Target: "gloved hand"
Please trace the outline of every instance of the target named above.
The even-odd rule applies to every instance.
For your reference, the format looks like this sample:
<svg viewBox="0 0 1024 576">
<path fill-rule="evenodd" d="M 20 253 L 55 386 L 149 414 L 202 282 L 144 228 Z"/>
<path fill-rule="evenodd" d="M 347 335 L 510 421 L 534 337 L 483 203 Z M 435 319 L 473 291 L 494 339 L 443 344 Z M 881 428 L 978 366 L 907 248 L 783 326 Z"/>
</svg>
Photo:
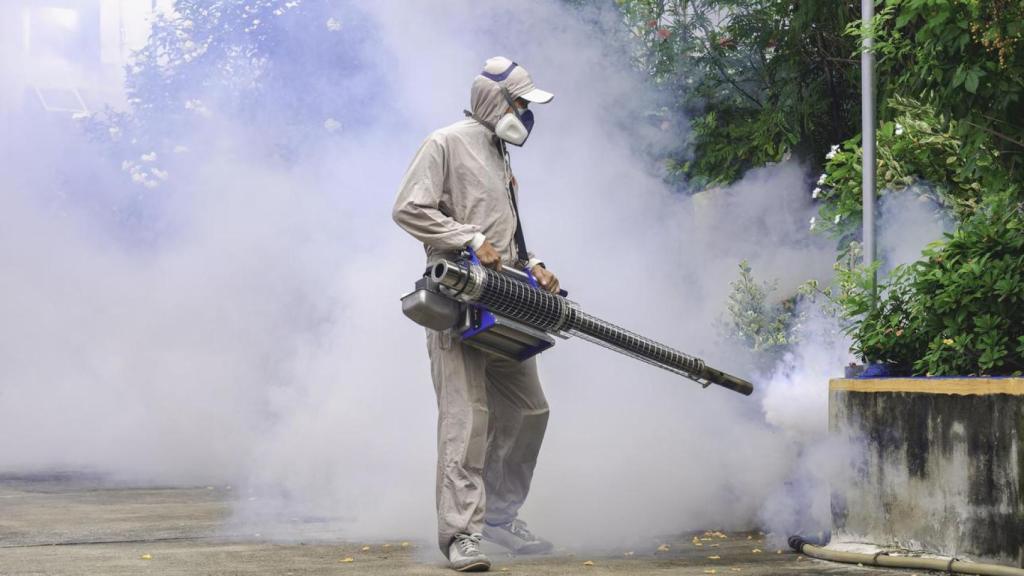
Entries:
<svg viewBox="0 0 1024 576">
<path fill-rule="evenodd" d="M 538 264 L 531 271 L 541 288 L 551 293 L 558 293 L 560 286 L 558 278 L 551 272 L 544 267 Z"/>
<path fill-rule="evenodd" d="M 483 266 L 490 268 L 496 271 L 500 271 L 502 267 L 500 254 L 489 241 L 485 240 L 481 246 L 475 251 L 478 259 Z"/>
</svg>

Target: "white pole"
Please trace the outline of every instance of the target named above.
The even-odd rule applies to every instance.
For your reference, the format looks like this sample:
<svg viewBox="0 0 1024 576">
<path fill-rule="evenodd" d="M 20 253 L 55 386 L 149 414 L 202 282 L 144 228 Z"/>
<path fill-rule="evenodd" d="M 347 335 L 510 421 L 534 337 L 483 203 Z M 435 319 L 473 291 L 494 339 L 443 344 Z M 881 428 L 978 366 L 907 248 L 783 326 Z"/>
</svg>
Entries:
<svg viewBox="0 0 1024 576">
<path fill-rule="evenodd" d="M 861 59 L 862 117 L 862 144 L 863 148 L 862 187 L 863 237 L 863 261 L 866 266 L 870 266 L 876 258 L 875 238 L 876 157 L 875 71 L 874 67 L 873 38 L 865 34 Z M 874 0 L 861 0 L 862 26 L 865 31 L 870 27 L 874 14 Z M 872 288 L 873 293 L 877 279 L 873 273 Z"/>
</svg>

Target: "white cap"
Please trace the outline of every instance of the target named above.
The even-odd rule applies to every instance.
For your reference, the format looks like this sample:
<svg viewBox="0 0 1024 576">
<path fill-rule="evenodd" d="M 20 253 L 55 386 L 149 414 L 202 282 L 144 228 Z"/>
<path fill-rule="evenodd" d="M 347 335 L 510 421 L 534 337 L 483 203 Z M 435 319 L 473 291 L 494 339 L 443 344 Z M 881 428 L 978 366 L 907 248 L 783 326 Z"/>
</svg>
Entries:
<svg viewBox="0 0 1024 576">
<path fill-rule="evenodd" d="M 498 56 L 487 60 L 481 75 L 505 86 L 513 98 L 522 98 L 532 103 L 542 104 L 550 102 L 555 96 L 551 93 L 536 87 L 526 69 L 507 58 Z"/>
</svg>

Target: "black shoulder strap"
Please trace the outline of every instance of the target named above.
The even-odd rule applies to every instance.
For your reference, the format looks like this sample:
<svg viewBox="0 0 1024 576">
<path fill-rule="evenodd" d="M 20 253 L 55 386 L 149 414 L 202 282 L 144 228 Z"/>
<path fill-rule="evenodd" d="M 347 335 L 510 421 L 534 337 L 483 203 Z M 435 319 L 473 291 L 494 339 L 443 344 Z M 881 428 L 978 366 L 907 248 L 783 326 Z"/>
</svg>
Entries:
<svg viewBox="0 0 1024 576">
<path fill-rule="evenodd" d="M 528 252 L 526 246 L 525 240 L 516 199 L 510 180 L 509 185 L 509 192 L 516 215 L 516 221 L 515 238 L 518 255 L 519 260 L 525 265 L 529 260 Z"/>
<path fill-rule="evenodd" d="M 498 144 L 498 148 L 506 168 L 506 189 L 512 204 L 516 220 L 515 237 L 517 256 L 521 263 L 525 266 L 529 260 L 528 252 L 523 231 L 510 167 L 507 149 L 505 147 L 503 142 L 499 139 Z"/>
</svg>

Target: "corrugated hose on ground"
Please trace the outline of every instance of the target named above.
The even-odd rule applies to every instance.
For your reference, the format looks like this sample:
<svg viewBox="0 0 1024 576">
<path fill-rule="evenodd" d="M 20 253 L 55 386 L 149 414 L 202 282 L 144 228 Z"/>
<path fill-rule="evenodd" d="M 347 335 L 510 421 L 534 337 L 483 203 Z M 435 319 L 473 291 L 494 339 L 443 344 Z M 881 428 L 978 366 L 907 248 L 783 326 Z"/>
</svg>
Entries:
<svg viewBox="0 0 1024 576">
<path fill-rule="evenodd" d="M 903 556 L 894 556 L 882 551 L 874 554 L 847 552 L 831 550 L 809 543 L 800 536 L 790 536 L 789 541 L 790 547 L 797 552 L 818 559 L 837 562 L 893 568 L 902 568 L 924 570 L 931 570 L 956 574 L 966 574 L 986 576 L 1024 576 L 1024 569 L 1015 568 L 1001 565 L 967 562 L 954 558 L 946 559 Z"/>
</svg>

